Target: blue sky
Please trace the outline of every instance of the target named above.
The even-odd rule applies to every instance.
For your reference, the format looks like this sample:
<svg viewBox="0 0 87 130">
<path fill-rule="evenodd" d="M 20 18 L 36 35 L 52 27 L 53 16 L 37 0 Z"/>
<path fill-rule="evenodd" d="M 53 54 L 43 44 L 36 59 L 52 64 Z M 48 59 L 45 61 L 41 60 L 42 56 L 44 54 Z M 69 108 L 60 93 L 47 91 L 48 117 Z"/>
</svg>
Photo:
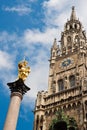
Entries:
<svg viewBox="0 0 87 130">
<path fill-rule="evenodd" d="M 48 61 L 50 57 L 50 49 L 53 43 L 55 37 L 56 38 L 58 42 L 60 39 L 60 35 L 64 28 L 64 24 L 70 17 L 71 11 L 71 7 L 74 5 L 76 8 L 76 13 L 78 18 L 79 18 L 83 25 L 85 30 L 87 31 L 87 0 L 34 0 L 0 0 L 0 75 L 0 88 L 1 86 L 0 93 L 0 130 L 2 130 L 5 122 L 6 115 L 10 101 L 10 90 L 8 89 L 7 82 L 12 82 L 13 80 L 14 82 L 17 77 L 18 73 L 17 68 L 18 62 L 22 60 L 25 56 L 27 61 L 28 61 L 31 68 L 31 72 L 25 83 L 32 89 L 26 94 L 25 94 L 21 104 L 17 127 L 17 130 L 33 130 L 33 126 L 34 114 L 33 116 L 34 103 L 36 98 L 37 92 L 43 90 L 47 90 L 48 82 L 49 67 L 49 63 Z"/>
</svg>

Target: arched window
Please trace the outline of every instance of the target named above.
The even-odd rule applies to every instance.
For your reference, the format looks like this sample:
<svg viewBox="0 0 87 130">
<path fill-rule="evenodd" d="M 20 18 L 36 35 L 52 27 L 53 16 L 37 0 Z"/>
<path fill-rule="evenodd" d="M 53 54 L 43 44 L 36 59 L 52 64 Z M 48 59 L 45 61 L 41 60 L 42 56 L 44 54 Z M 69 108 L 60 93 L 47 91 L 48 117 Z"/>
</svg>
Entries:
<svg viewBox="0 0 87 130">
<path fill-rule="evenodd" d="M 75 29 L 77 29 L 77 24 L 75 24 Z"/>
<path fill-rule="evenodd" d="M 41 124 L 43 121 L 43 115 L 41 115 L 40 120 Z"/>
<path fill-rule="evenodd" d="M 85 101 L 85 109 L 87 109 L 87 101 Z"/>
<path fill-rule="evenodd" d="M 56 107 L 53 112 L 54 115 L 57 111 Z"/>
<path fill-rule="evenodd" d="M 47 110 L 45 113 L 46 117 L 47 116 L 49 115 Z"/>
<path fill-rule="evenodd" d="M 86 114 L 86 122 L 87 120 L 87 112 Z"/>
<path fill-rule="evenodd" d="M 66 106 L 63 106 L 63 111 L 66 111 Z"/>
<path fill-rule="evenodd" d="M 44 129 L 43 128 L 43 126 L 40 126 L 40 130 Z"/>
<path fill-rule="evenodd" d="M 75 76 L 73 75 L 72 74 L 69 78 L 70 83 L 70 87 L 75 87 Z"/>
<path fill-rule="evenodd" d="M 79 43 L 79 36 L 77 34 L 75 37 L 75 43 Z"/>
<path fill-rule="evenodd" d="M 67 38 L 67 42 L 70 43 L 71 41 L 71 36 L 68 36 Z"/>
<path fill-rule="evenodd" d="M 71 109 L 71 105 L 69 104 L 67 108 L 68 108 L 69 111 Z"/>
<path fill-rule="evenodd" d="M 77 104 L 78 108 L 82 107 L 81 106 L 81 102 L 79 100 Z"/>
<path fill-rule="evenodd" d="M 39 115 L 37 115 L 36 120 L 36 130 L 38 130 L 38 126 L 39 120 Z"/>
<path fill-rule="evenodd" d="M 52 115 L 52 110 L 50 110 L 49 113 L 49 115 Z"/>
<path fill-rule="evenodd" d="M 74 102 L 72 105 L 73 110 L 74 109 L 76 109 L 76 104 Z"/>
<path fill-rule="evenodd" d="M 39 115 L 37 115 L 37 119 L 36 117 L 37 123 L 39 120 Z"/>
<path fill-rule="evenodd" d="M 72 29 L 72 25 L 70 25 L 70 29 Z"/>
<path fill-rule="evenodd" d="M 61 80 L 58 80 L 59 91 L 62 91 L 64 88 L 64 84 L 63 79 L 59 79 Z"/>
</svg>

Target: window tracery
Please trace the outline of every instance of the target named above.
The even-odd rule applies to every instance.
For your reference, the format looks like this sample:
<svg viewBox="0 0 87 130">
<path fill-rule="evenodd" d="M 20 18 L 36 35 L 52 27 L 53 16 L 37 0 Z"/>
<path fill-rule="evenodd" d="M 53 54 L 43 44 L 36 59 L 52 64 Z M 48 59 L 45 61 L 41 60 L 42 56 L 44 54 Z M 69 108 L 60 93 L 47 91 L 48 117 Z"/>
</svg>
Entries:
<svg viewBox="0 0 87 130">
<path fill-rule="evenodd" d="M 58 80 L 59 91 L 62 91 L 64 88 L 64 84 L 63 79 L 59 79 L 61 80 Z"/>
<path fill-rule="evenodd" d="M 69 78 L 70 83 L 70 87 L 75 87 L 75 76 L 73 75 L 72 74 Z"/>
</svg>

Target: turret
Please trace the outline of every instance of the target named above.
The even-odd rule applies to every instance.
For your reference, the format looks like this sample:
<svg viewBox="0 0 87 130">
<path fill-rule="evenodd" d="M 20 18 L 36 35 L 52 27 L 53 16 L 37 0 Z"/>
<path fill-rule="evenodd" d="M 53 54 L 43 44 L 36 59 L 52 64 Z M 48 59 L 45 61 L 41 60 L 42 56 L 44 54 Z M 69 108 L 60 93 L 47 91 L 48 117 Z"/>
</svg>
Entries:
<svg viewBox="0 0 87 130">
<path fill-rule="evenodd" d="M 61 41 L 62 55 L 64 55 L 72 53 L 76 51 L 77 51 L 81 50 L 79 49 L 83 44 L 83 47 L 86 42 L 86 35 L 84 30 L 83 29 L 81 22 L 80 23 L 79 19 L 77 19 L 74 5 L 72 8 L 71 17 L 70 15 L 70 20 L 67 21 L 64 28 L 64 32 L 62 32 L 61 37 Z"/>
<path fill-rule="evenodd" d="M 58 52 L 58 48 L 56 39 L 55 37 L 52 48 L 51 49 L 51 60 L 55 60 Z"/>
</svg>

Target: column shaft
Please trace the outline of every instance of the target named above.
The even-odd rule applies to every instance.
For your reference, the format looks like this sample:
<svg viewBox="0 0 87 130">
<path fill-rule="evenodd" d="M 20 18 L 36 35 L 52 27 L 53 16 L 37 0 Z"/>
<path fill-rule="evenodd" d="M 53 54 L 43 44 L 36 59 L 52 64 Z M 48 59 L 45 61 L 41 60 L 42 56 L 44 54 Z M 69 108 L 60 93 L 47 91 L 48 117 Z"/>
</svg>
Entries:
<svg viewBox="0 0 87 130">
<path fill-rule="evenodd" d="M 22 97 L 21 93 L 15 92 L 13 93 L 12 94 L 10 104 L 7 115 L 6 121 L 4 126 L 4 130 L 16 130 L 16 126 L 19 112 L 20 106 L 21 101 Z"/>
</svg>

